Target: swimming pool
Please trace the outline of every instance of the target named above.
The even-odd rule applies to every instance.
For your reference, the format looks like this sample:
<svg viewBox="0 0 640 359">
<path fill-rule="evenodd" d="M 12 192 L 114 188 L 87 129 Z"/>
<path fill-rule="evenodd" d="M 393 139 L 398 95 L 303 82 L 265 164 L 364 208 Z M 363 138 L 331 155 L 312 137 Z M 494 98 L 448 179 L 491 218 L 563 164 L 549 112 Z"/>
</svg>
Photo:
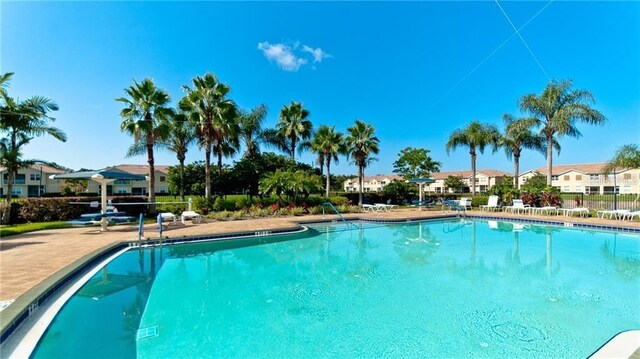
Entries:
<svg viewBox="0 0 640 359">
<path fill-rule="evenodd" d="M 502 222 L 458 219 L 394 224 L 380 224 L 348 230 L 336 224 L 316 224 L 306 233 L 215 242 L 204 242 L 130 250 L 114 259 L 88 282 L 65 304 L 48 328 L 32 355 L 36 358 L 67 357 L 330 357 L 586 357 L 619 331 L 640 328 L 640 235 Z"/>
</svg>

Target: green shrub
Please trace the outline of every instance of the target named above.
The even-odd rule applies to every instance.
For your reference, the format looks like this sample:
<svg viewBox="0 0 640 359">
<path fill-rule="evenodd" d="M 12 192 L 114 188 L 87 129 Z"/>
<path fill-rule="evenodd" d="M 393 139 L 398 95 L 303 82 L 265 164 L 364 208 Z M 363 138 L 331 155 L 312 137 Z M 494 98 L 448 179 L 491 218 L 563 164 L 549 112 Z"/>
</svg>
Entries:
<svg viewBox="0 0 640 359">
<path fill-rule="evenodd" d="M 477 208 L 481 206 L 482 205 L 487 205 L 488 203 L 488 196 L 480 195 L 478 196 L 476 196 L 472 197 L 472 207 Z"/>
<path fill-rule="evenodd" d="M 300 216 L 304 214 L 305 213 L 305 209 L 301 207 L 294 207 L 289 209 L 291 215 L 298 216 Z"/>
<path fill-rule="evenodd" d="M 234 220 L 240 220 L 244 219 L 245 215 L 245 212 L 241 210 L 237 211 L 232 212 L 231 217 Z"/>
<path fill-rule="evenodd" d="M 229 219 L 232 215 L 232 212 L 224 210 L 222 211 L 216 212 L 212 214 L 213 218 L 217 219 L 215 220 L 225 221 Z"/>
<path fill-rule="evenodd" d="M 213 205 L 213 210 L 216 211 L 232 211 L 236 210 L 236 202 L 233 200 L 228 200 L 221 198 L 223 197 L 217 197 Z"/>
<path fill-rule="evenodd" d="M 205 197 L 201 196 L 197 197 L 193 197 L 192 202 L 193 209 L 197 211 L 200 210 L 204 209 L 211 210 L 213 207 L 213 202 Z"/>
<path fill-rule="evenodd" d="M 253 206 L 254 205 L 258 202 L 256 199 L 252 199 L 245 197 L 246 198 L 241 198 L 236 201 L 236 207 L 240 209 L 247 209 Z"/>
<path fill-rule="evenodd" d="M 328 201 L 335 205 L 333 206 L 339 207 L 337 206 L 345 205 L 349 204 L 350 200 L 346 197 L 342 196 L 331 196 L 327 198 L 327 202 Z"/>
<path fill-rule="evenodd" d="M 275 214 L 283 216 L 286 216 L 290 214 L 290 209 L 286 207 L 282 207 L 284 208 L 280 208 L 276 211 L 274 211 L 274 215 Z"/>
<path fill-rule="evenodd" d="M 307 210 L 309 214 L 313 214 L 313 215 L 322 213 L 322 207 L 320 206 L 315 206 L 313 207 L 308 207 Z"/>
<path fill-rule="evenodd" d="M 157 206 L 158 211 L 165 212 L 170 212 L 176 214 L 180 214 L 185 211 L 186 211 L 188 206 L 185 204 L 163 204 Z"/>
</svg>

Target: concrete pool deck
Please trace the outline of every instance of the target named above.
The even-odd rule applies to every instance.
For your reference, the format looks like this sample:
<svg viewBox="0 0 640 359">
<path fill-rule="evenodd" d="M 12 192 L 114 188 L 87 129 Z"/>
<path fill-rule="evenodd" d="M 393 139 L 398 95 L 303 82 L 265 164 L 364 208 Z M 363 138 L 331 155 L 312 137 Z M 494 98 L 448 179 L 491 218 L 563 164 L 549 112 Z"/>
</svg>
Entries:
<svg viewBox="0 0 640 359">
<path fill-rule="evenodd" d="M 100 233 L 97 227 L 72 228 L 47 230 L 0 238 L 0 301 L 10 301 L 25 293 L 42 281 L 78 260 L 98 250 L 118 243 L 137 239 L 137 225 L 109 227 L 109 232 Z M 207 223 L 169 226 L 163 232 L 163 236 L 172 238 L 198 235 L 231 233 L 243 231 L 256 231 L 273 230 L 295 226 L 300 222 L 339 219 L 334 215 L 308 215 L 304 216 L 251 219 L 231 221 L 215 221 Z M 520 219 L 529 219 L 610 226 L 621 226 L 640 229 L 640 222 L 625 221 L 595 218 L 586 218 L 545 215 L 515 214 L 500 212 L 467 211 L 467 215 Z M 420 211 L 414 209 L 399 209 L 389 212 L 373 212 L 346 214 L 345 218 L 404 220 L 428 217 L 436 218 L 448 214 L 441 210 L 426 210 Z M 149 238 L 158 238 L 157 224 L 146 224 L 145 229 L 145 236 Z"/>
</svg>

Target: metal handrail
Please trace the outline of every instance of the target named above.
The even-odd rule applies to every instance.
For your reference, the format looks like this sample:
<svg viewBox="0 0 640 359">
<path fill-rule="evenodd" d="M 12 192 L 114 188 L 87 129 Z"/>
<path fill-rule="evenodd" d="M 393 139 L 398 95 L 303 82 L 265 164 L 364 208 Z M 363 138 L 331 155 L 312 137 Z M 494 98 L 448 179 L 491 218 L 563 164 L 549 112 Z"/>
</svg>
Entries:
<svg viewBox="0 0 640 359">
<path fill-rule="evenodd" d="M 355 226 L 353 227 L 359 228 L 357 225 L 351 222 L 346 220 L 341 214 L 335 206 L 330 202 L 324 202 L 323 204 L 322 202 L 323 217 L 325 214 L 325 206 L 328 205 L 329 207 L 333 209 L 333 210 L 338 216 L 347 226 L 348 227 L 351 225 Z"/>
</svg>

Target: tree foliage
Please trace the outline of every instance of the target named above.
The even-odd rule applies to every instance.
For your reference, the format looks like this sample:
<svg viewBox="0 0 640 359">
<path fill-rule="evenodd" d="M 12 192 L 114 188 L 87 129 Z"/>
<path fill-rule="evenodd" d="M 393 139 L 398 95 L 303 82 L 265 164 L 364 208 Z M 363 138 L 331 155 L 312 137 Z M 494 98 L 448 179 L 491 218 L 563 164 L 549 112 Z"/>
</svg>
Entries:
<svg viewBox="0 0 640 359">
<path fill-rule="evenodd" d="M 395 204 L 402 204 L 406 202 L 411 201 L 417 194 L 417 190 L 416 186 L 402 181 L 395 180 L 383 187 L 383 194 L 389 198 Z"/>
<path fill-rule="evenodd" d="M 441 163 L 432 159 L 429 155 L 429 149 L 420 148 L 406 147 L 398 154 L 398 158 L 393 165 L 394 169 L 393 172 L 402 175 L 405 179 L 409 179 L 425 177 L 429 177 L 432 173 L 440 171 Z"/>
<path fill-rule="evenodd" d="M 464 183 L 461 176 L 453 175 L 449 175 L 444 181 L 444 185 L 448 188 L 452 189 L 456 192 L 461 192 L 464 187 Z"/>
<path fill-rule="evenodd" d="M 363 200 L 362 195 L 364 175 L 364 169 L 372 162 L 377 159 L 372 155 L 379 154 L 379 144 L 380 142 L 377 136 L 375 136 L 375 130 L 373 126 L 357 119 L 354 125 L 347 129 L 348 135 L 345 140 L 348 154 L 351 159 L 352 163 L 356 164 L 358 168 L 359 188 L 359 200 L 358 205 L 362 206 Z"/>
<path fill-rule="evenodd" d="M 640 168 L 640 147 L 636 144 L 628 144 L 620 147 L 615 153 L 613 157 L 607 164 L 603 170 L 603 174 L 608 174 L 613 172 L 617 169 L 622 168 L 631 169 L 635 169 Z"/>
</svg>

